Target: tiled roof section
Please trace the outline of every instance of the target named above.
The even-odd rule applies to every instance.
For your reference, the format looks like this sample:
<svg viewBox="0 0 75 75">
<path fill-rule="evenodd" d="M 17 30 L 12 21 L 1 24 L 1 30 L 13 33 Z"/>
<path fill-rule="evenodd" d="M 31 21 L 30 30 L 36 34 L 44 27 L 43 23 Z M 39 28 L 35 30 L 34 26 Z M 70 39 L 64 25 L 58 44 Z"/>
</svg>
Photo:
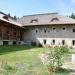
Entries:
<svg viewBox="0 0 75 75">
<path fill-rule="evenodd" d="M 58 24 L 75 24 L 75 20 L 65 16 L 63 16 L 57 13 L 49 13 L 45 14 L 40 14 L 32 15 L 24 16 L 17 21 L 19 22 L 24 26 L 37 25 L 45 25 L 49 24 L 47 25 Z M 35 22 L 31 22 L 32 20 Z M 39 20 L 38 21 L 34 21 L 35 20 Z"/>
<path fill-rule="evenodd" d="M 13 24 L 18 26 L 22 26 L 19 22 L 15 21 L 12 17 L 10 17 L 7 15 L 1 12 L 0 13 L 0 20 Z"/>
</svg>

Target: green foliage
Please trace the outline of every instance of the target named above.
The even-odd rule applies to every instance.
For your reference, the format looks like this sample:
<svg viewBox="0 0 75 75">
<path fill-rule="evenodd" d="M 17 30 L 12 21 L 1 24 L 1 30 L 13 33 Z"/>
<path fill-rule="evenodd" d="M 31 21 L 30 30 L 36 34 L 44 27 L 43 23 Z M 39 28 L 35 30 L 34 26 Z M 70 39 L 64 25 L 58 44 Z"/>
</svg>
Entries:
<svg viewBox="0 0 75 75">
<path fill-rule="evenodd" d="M 49 55 L 49 61 L 50 61 L 48 65 L 48 68 L 52 68 L 53 72 L 56 71 L 58 71 L 61 67 L 63 62 L 62 61 L 65 54 L 69 52 L 69 49 L 66 47 L 56 47 L 58 48 L 51 49 Z M 53 68 L 54 68 L 54 69 L 53 70 Z"/>
<path fill-rule="evenodd" d="M 18 17 L 14 16 L 14 20 L 17 20 L 17 18 Z"/>
<path fill-rule="evenodd" d="M 68 17 L 75 19 L 75 14 L 73 13 Z"/>
</svg>

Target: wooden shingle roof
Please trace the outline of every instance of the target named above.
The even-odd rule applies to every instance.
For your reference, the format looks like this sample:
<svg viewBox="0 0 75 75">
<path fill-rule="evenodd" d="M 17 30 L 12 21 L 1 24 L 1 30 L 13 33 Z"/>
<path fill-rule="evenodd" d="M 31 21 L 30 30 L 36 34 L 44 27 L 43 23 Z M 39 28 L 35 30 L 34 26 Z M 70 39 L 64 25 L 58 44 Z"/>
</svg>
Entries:
<svg viewBox="0 0 75 75">
<path fill-rule="evenodd" d="M 21 27 L 22 25 L 18 22 L 13 19 L 11 18 L 13 17 L 10 17 L 5 14 L 1 12 L 0 13 L 0 20 L 3 21 L 4 21 L 11 24 L 16 25 Z"/>
<path fill-rule="evenodd" d="M 23 25 L 23 26 L 27 26 L 38 25 L 47 25 L 60 24 L 75 24 L 75 20 L 71 18 L 64 16 L 61 15 L 57 13 L 49 13 L 45 14 L 40 14 L 32 15 L 24 16 L 17 21 Z"/>
</svg>

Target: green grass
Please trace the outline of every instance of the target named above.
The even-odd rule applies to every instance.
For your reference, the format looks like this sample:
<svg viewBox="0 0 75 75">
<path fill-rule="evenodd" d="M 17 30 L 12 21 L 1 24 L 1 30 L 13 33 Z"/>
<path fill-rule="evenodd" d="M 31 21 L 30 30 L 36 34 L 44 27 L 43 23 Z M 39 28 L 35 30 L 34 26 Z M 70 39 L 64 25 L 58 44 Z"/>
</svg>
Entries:
<svg viewBox="0 0 75 75">
<path fill-rule="evenodd" d="M 54 74 L 50 74 L 48 71 L 47 67 L 44 65 L 42 63 L 38 56 L 39 54 L 44 53 L 49 51 L 49 49 L 43 48 L 39 48 L 30 46 L 20 45 L 13 45 L 11 46 L 0 46 L 0 75 L 68 75 L 68 72 L 67 71 L 63 72 L 56 73 Z M 21 65 L 22 67 L 22 65 L 26 67 L 23 68 L 21 67 L 16 65 Z"/>
</svg>

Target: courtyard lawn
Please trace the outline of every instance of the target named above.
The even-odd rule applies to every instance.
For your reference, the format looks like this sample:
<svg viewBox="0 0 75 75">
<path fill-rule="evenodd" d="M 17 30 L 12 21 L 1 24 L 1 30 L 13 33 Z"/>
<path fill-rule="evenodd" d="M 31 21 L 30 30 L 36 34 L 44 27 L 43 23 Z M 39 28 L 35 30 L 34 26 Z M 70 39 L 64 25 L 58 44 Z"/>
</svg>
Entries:
<svg viewBox="0 0 75 75">
<path fill-rule="evenodd" d="M 66 71 L 53 74 L 50 74 L 48 71 L 47 67 L 44 65 L 43 64 L 40 59 L 39 56 L 39 54 L 47 52 L 49 52 L 49 49 L 43 48 L 34 47 L 30 46 L 22 45 L 14 45 L 10 46 L 0 46 L 0 75 L 68 75 L 68 72 Z"/>
</svg>

